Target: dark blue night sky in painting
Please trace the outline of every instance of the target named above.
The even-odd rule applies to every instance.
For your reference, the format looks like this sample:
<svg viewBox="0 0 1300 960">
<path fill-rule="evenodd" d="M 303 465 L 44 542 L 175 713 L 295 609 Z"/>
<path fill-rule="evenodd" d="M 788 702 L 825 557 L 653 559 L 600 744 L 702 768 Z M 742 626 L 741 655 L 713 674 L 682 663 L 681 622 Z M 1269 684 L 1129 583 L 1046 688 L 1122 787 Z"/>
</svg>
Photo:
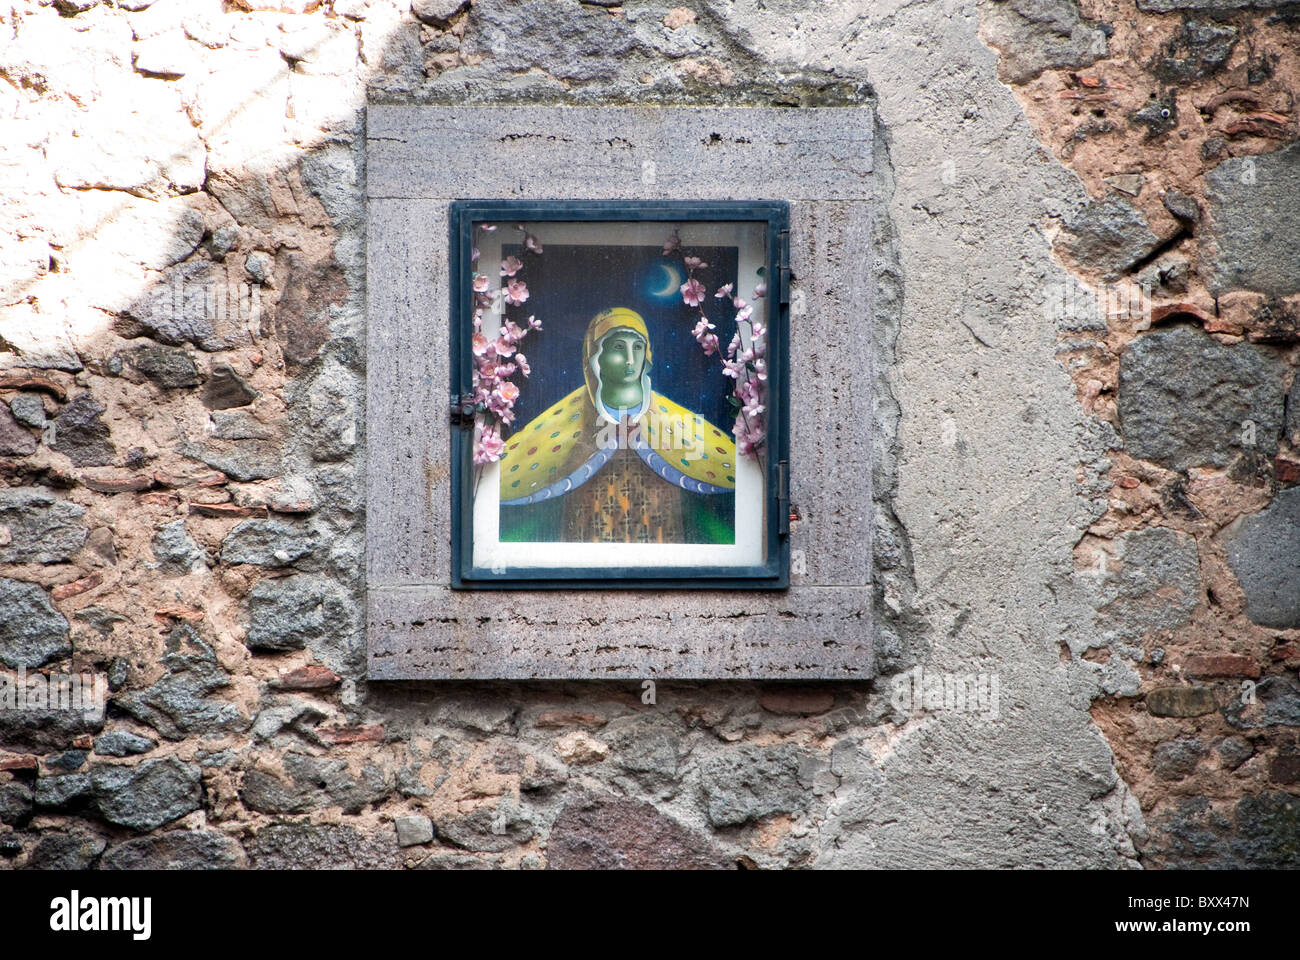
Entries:
<svg viewBox="0 0 1300 960">
<path fill-rule="evenodd" d="M 504 245 L 502 256 L 518 256 L 525 265 L 518 277 L 526 283 L 531 296 L 522 306 L 508 308 L 507 315 L 523 327 L 531 314 L 541 322 L 544 330 L 531 332 L 521 344 L 532 371 L 530 378 L 516 377 L 522 392 L 515 406 L 517 426 L 522 426 L 583 383 L 582 340 L 592 316 L 611 307 L 627 307 L 642 315 L 650 332 L 653 363 L 650 373 L 653 389 L 708 419 L 724 431 L 730 432 L 732 416 L 727 400 L 733 383 L 723 376 L 718 355 L 706 356 L 690 332 L 698 319 L 698 309 L 684 305 L 679 288 L 688 275 L 680 251 L 665 256 L 661 246 L 548 244 L 543 234 L 544 254 L 536 255 L 515 244 Z M 737 281 L 738 252 L 736 247 L 692 247 L 690 254 L 707 262 L 709 268 L 695 272 L 708 291 L 703 306 L 724 348 L 735 330 L 732 302 L 712 296 L 719 286 Z M 494 265 L 483 264 L 481 270 L 495 272 Z"/>
</svg>

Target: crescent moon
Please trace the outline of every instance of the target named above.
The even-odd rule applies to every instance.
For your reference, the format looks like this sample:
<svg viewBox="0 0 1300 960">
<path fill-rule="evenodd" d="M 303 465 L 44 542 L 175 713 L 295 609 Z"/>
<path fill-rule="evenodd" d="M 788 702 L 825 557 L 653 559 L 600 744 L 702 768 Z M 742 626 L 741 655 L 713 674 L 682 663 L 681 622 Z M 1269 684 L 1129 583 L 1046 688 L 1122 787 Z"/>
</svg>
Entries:
<svg viewBox="0 0 1300 960">
<path fill-rule="evenodd" d="M 664 272 L 665 276 L 665 284 L 664 288 L 653 292 L 654 296 L 664 297 L 669 296 L 677 292 L 681 285 L 682 279 L 680 274 L 675 266 L 667 264 L 661 264 L 661 268 Z"/>
</svg>

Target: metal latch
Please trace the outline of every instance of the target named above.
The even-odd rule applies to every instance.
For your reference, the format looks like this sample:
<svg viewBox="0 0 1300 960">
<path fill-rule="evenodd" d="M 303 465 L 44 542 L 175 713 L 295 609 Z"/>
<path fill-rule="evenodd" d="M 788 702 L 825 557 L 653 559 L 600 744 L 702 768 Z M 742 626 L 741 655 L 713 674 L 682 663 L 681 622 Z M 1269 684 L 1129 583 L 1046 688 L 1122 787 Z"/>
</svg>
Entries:
<svg viewBox="0 0 1300 960">
<path fill-rule="evenodd" d="M 790 516 L 789 465 L 787 460 L 780 460 L 777 465 L 777 489 L 778 531 L 780 536 L 788 536 L 790 528 Z"/>
<path fill-rule="evenodd" d="M 471 428 L 474 423 L 476 411 L 476 403 L 472 394 L 464 394 L 458 397 L 454 396 L 450 397 L 450 421 L 452 425 L 464 429 Z"/>
<path fill-rule="evenodd" d="M 778 271 L 778 289 L 776 293 L 779 305 L 788 305 L 790 301 L 790 282 L 791 276 L 789 242 L 789 230 L 784 230 L 779 232 Z"/>
</svg>

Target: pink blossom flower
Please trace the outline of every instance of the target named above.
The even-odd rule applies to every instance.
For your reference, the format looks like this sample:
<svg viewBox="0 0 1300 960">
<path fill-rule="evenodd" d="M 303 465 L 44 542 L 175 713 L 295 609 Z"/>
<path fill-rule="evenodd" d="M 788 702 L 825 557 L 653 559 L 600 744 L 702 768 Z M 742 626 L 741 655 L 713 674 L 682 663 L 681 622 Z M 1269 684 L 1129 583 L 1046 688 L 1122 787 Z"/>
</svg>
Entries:
<svg viewBox="0 0 1300 960">
<path fill-rule="evenodd" d="M 720 289 L 714 294 L 715 298 L 722 299 L 726 299 L 731 296 L 734 285 L 735 284 L 729 283 L 719 288 Z"/>
<path fill-rule="evenodd" d="M 514 344 L 502 336 L 496 340 L 494 344 L 496 355 L 503 358 L 508 358 L 516 352 L 516 348 Z"/>
<path fill-rule="evenodd" d="M 523 266 L 522 262 L 514 256 L 510 256 L 501 261 L 501 276 L 506 277 L 513 277 Z"/>
<path fill-rule="evenodd" d="M 664 243 L 663 250 L 663 254 L 666 256 L 679 249 L 681 244 L 681 240 L 678 231 L 674 230 Z"/>
<path fill-rule="evenodd" d="M 753 360 L 754 371 L 756 378 L 760 381 L 767 381 L 767 370 L 765 360 L 761 358 Z"/>
<path fill-rule="evenodd" d="M 684 258 L 684 263 L 688 270 L 704 269 L 708 267 L 707 263 L 703 262 L 700 258 L 688 256 Z"/>
<path fill-rule="evenodd" d="M 737 300 L 736 303 L 738 311 L 735 318 L 737 323 L 743 322 L 747 320 L 752 316 L 753 310 L 752 305 L 745 304 L 743 300 Z"/>
<path fill-rule="evenodd" d="M 481 223 L 478 227 L 485 232 L 494 232 L 497 228 L 495 224 Z"/>
<path fill-rule="evenodd" d="M 522 281 L 512 279 L 505 288 L 505 300 L 512 305 L 520 305 L 528 299 L 529 293 L 526 284 Z"/>
<path fill-rule="evenodd" d="M 529 315 L 528 322 L 530 329 L 540 331 L 542 328 L 542 323 L 536 320 L 535 316 Z"/>
<path fill-rule="evenodd" d="M 519 397 L 520 393 L 519 387 L 512 382 L 508 381 L 503 381 L 494 392 L 499 398 L 507 403 L 512 404 Z"/>
<path fill-rule="evenodd" d="M 515 357 L 515 361 L 519 369 L 525 377 L 529 377 L 531 373 L 531 369 L 524 354 L 518 352 Z"/>
<path fill-rule="evenodd" d="M 510 377 L 516 372 L 517 368 L 516 364 L 511 363 L 496 366 L 493 371 L 493 375 L 498 379 L 502 379 Z"/>
<path fill-rule="evenodd" d="M 716 335 L 709 333 L 699 340 L 705 356 L 709 356 L 719 351 L 719 342 Z"/>
<path fill-rule="evenodd" d="M 479 357 L 484 356 L 488 349 L 490 344 L 486 337 L 481 333 L 475 333 L 472 337 L 472 352 L 474 356 Z"/>
<path fill-rule="evenodd" d="M 751 326 L 751 336 L 756 345 L 763 341 L 767 331 L 762 321 L 755 320 Z"/>
<path fill-rule="evenodd" d="M 699 306 L 705 296 L 705 287 L 697 280 L 691 278 L 681 285 L 680 290 L 686 305 L 694 307 Z"/>
<path fill-rule="evenodd" d="M 703 315 L 692 330 L 692 334 L 697 341 L 701 341 L 708 331 L 715 329 L 714 325 L 708 322 L 707 318 L 706 319 Z"/>
<path fill-rule="evenodd" d="M 766 281 L 761 281 L 755 286 L 753 293 L 753 298 L 761 298 L 765 297 L 767 290 L 767 285 Z"/>
<path fill-rule="evenodd" d="M 526 331 L 522 329 L 512 321 L 508 320 L 501 330 L 502 337 L 515 344 L 526 336 Z"/>
<path fill-rule="evenodd" d="M 476 465 L 483 465 L 498 461 L 506 448 L 504 442 L 495 428 L 489 426 L 483 428 L 475 445 L 473 460 Z"/>
<path fill-rule="evenodd" d="M 489 288 L 490 280 L 486 275 L 480 274 L 475 274 L 473 280 L 473 290 L 477 293 L 486 293 Z"/>
<path fill-rule="evenodd" d="M 531 252 L 539 255 L 543 253 L 543 247 L 536 237 L 531 234 L 526 234 L 524 241 L 525 248 Z"/>
</svg>

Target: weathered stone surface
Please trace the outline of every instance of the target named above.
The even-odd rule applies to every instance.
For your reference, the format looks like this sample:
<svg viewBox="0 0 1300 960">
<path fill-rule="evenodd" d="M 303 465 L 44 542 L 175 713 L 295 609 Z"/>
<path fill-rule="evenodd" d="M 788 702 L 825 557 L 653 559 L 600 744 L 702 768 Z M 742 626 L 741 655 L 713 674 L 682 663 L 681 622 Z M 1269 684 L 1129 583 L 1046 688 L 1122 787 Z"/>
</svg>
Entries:
<svg viewBox="0 0 1300 960">
<path fill-rule="evenodd" d="M 469 6 L 468 0 L 412 0 L 411 5 L 412 11 L 418 19 L 426 23 L 437 25 L 445 24 L 456 13 Z"/>
<path fill-rule="evenodd" d="M 173 757 L 143 761 L 139 766 L 100 766 L 92 772 L 97 809 L 107 822 L 144 832 L 155 829 L 199 808 L 201 796 L 201 772 L 197 764 L 183 762 Z"/>
<path fill-rule="evenodd" d="M 725 869 L 731 865 L 709 837 L 678 822 L 647 803 L 621 798 L 591 798 L 568 803 L 553 824 L 547 842 L 547 869 L 666 869 Z"/>
<path fill-rule="evenodd" d="M 1242 518 L 1222 535 L 1229 562 L 1246 596 L 1247 614 L 1253 621 L 1265 626 L 1280 628 L 1300 627 L 1300 486 L 1279 491 L 1271 505 L 1259 513 Z"/>
<path fill-rule="evenodd" d="M 52 449 L 67 455 L 76 466 L 90 466 L 107 465 L 113 462 L 116 450 L 111 440 L 109 427 L 100 419 L 106 408 L 95 400 L 91 394 L 84 393 L 74 397 L 54 420 L 54 440 L 51 444 Z"/>
<path fill-rule="evenodd" d="M 57 832 L 46 833 L 29 853 L 25 865 L 27 869 L 47 870 L 85 870 L 91 868 L 106 846 L 106 842 L 103 838 L 80 831 L 67 833 Z"/>
<path fill-rule="evenodd" d="M 332 259 L 324 261 L 309 260 L 294 253 L 289 259 L 289 272 L 284 291 L 276 305 L 274 320 L 275 331 L 283 345 L 285 359 L 295 370 L 311 362 L 329 337 L 330 307 L 346 300 L 347 288 L 343 273 L 338 263 Z"/>
<path fill-rule="evenodd" d="M 318 537 L 302 526 L 278 520 L 249 519 L 239 524 L 230 532 L 222 543 L 220 559 L 226 563 L 271 566 L 288 566 L 311 556 L 318 546 Z"/>
<path fill-rule="evenodd" d="M 358 402 L 360 383 L 354 374 L 343 364 L 332 357 L 322 368 L 309 388 L 306 399 L 307 411 L 307 425 L 310 432 L 313 456 L 317 461 L 332 462 L 343 459 L 355 448 L 357 440 Z"/>
<path fill-rule="evenodd" d="M 185 454 L 198 459 L 238 481 L 248 481 L 270 479 L 279 476 L 282 471 L 279 447 L 274 443 L 258 441 L 242 441 L 231 444 L 224 450 L 207 447 L 186 446 Z"/>
<path fill-rule="evenodd" d="M 211 410 L 225 410 L 251 404 L 259 394 L 252 388 L 229 366 L 223 364 L 215 366 L 201 394 L 202 401 Z"/>
<path fill-rule="evenodd" d="M 94 799 L 94 784 L 90 773 L 45 775 L 36 781 L 33 792 L 34 804 L 39 807 L 62 810 L 72 807 L 83 809 Z"/>
<path fill-rule="evenodd" d="M 1236 43 L 1238 31 L 1233 25 L 1188 19 L 1175 33 L 1153 65 L 1155 75 L 1166 83 L 1183 83 L 1206 78 L 1220 69 L 1229 58 Z"/>
<path fill-rule="evenodd" d="M 124 319 L 116 325 L 117 332 L 126 337 L 148 336 L 162 344 L 178 346 L 188 342 L 207 352 L 224 350 L 248 342 L 247 324 L 260 312 L 259 302 L 249 288 L 231 283 L 223 266 L 202 260 L 192 260 L 174 265 L 165 271 L 159 283 L 127 306 Z"/>
<path fill-rule="evenodd" d="M 1164 780 L 1181 780 L 1192 774 L 1205 752 L 1204 746 L 1196 739 L 1184 738 L 1160 744 L 1153 753 L 1153 768 L 1156 775 Z"/>
<path fill-rule="evenodd" d="M 1293 446 L 1300 447 L 1300 376 L 1296 376 L 1286 402 L 1286 430 L 1289 441 Z"/>
<path fill-rule="evenodd" d="M 1131 455 L 1177 469 L 1199 466 L 1227 467 L 1238 454 L 1254 452 L 1271 457 L 1277 449 L 1283 418 L 1282 367 L 1272 349 L 1242 342 L 1228 347 L 1192 327 L 1181 326 L 1146 334 L 1132 343 L 1121 358 L 1118 406 L 1125 445 Z"/>
<path fill-rule="evenodd" d="M 644 107 L 633 112 L 606 106 L 539 110 L 536 106 L 421 108 L 373 105 L 367 110 L 367 187 L 369 197 L 444 198 L 464 195 L 459 186 L 472 177 L 481 197 L 517 195 L 520 182 L 509 170 L 522 165 L 532 171 L 527 190 L 535 197 L 608 199 L 662 197 L 663 183 L 673 182 L 675 196 L 686 199 L 716 196 L 716 183 L 726 181 L 728 194 L 737 199 L 781 198 L 823 200 L 872 199 L 873 111 L 862 102 L 854 107 L 798 110 L 695 107 Z M 566 68 L 574 73 L 608 77 L 608 61 L 619 59 L 598 33 L 546 16 L 535 6 L 530 10 L 538 28 L 567 30 L 576 43 L 601 52 L 599 64 L 572 56 Z M 492 20 L 475 39 L 491 54 L 494 35 L 511 44 L 509 20 L 530 14 L 523 6 L 500 4 L 490 10 Z M 657 182 L 642 181 L 643 160 L 657 160 Z M 586 27 L 622 29 L 605 15 L 587 21 Z M 582 142 L 585 160 L 580 170 L 572 164 L 574 142 Z M 473 160 L 487 150 L 498 159 L 489 166 Z M 607 143 L 614 128 L 621 136 Z"/>
<path fill-rule="evenodd" d="M 257 440 L 270 439 L 273 435 L 273 429 L 259 421 L 250 413 L 242 410 L 218 411 L 212 413 L 213 436 L 219 439 L 238 440 Z"/>
<path fill-rule="evenodd" d="M 1142 11 L 1156 13 L 1168 13 L 1186 11 L 1226 12 L 1247 9 L 1267 9 L 1282 6 L 1277 0 L 1137 0 L 1137 8 Z"/>
<path fill-rule="evenodd" d="M 66 748 L 77 738 L 97 732 L 105 725 L 103 713 L 61 709 L 28 709 L 24 710 L 0 710 L 0 746 L 43 753 Z M 0 684 L 12 682 L 12 676 L 0 674 Z"/>
<path fill-rule="evenodd" d="M 38 445 L 36 438 L 20 424 L 8 406 L 0 405 L 0 456 L 27 456 L 36 452 Z"/>
<path fill-rule="evenodd" d="M 209 695 L 230 685 L 230 675 L 220 666 L 212 649 L 195 634 L 192 628 L 182 625 L 174 629 L 168 639 L 168 651 L 161 660 L 168 672 L 158 682 L 139 692 L 118 694 L 113 701 L 116 708 L 156 730 L 168 740 L 181 740 L 191 735 L 244 731 L 251 723 L 234 704 Z"/>
<path fill-rule="evenodd" d="M 6 783 L 0 783 L 0 823 L 13 826 L 23 826 L 30 817 L 33 805 L 32 790 L 25 784 L 17 780 Z"/>
<path fill-rule="evenodd" d="M 434 839 L 434 833 L 432 821 L 426 816 L 414 815 L 395 818 L 395 829 L 398 843 L 402 848 L 429 843 Z"/>
<path fill-rule="evenodd" d="M 1294 796 L 1280 791 L 1245 795 L 1233 805 L 1219 806 L 1202 797 L 1184 798 L 1176 801 L 1168 812 L 1150 818 L 1153 841 L 1143 849 L 1144 859 L 1155 868 L 1263 869 L 1295 869 L 1300 867 L 1300 805 Z"/>
<path fill-rule="evenodd" d="M 1154 716 L 1171 717 L 1193 717 L 1212 713 L 1218 708 L 1212 688 L 1203 686 L 1179 686 L 1153 689 L 1147 695 L 1145 700 L 1148 711 Z"/>
<path fill-rule="evenodd" d="M 0 661 L 12 668 L 34 669 L 52 661 L 69 656 L 72 652 L 67 619 L 53 607 L 45 590 L 38 585 L 0 578 Z"/>
<path fill-rule="evenodd" d="M 346 602 L 339 588 L 326 579 L 303 575 L 277 580 L 261 580 L 250 593 L 248 603 L 250 625 L 246 640 L 247 645 L 253 650 L 274 651 L 300 649 L 332 632 L 341 632 L 349 621 Z"/>
<path fill-rule="evenodd" d="M 57 563 L 69 560 L 86 542 L 88 531 L 80 519 L 85 513 L 85 508 L 58 498 L 46 490 L 35 488 L 0 488 L 0 525 L 9 530 L 10 542 L 0 546 L 0 563 Z"/>
<path fill-rule="evenodd" d="M 22 425 L 39 429 L 43 428 L 46 423 L 46 416 L 44 403 L 38 394 L 30 393 L 20 393 L 9 400 L 9 408 L 15 420 Z"/>
<path fill-rule="evenodd" d="M 201 382 L 197 367 L 189 355 L 183 349 L 158 346 L 141 346 L 126 352 L 125 359 L 130 366 L 143 377 L 161 387 L 170 389 L 195 387 Z"/>
<path fill-rule="evenodd" d="M 125 731 L 110 731 L 97 738 L 94 743 L 94 751 L 97 755 L 115 757 L 123 757 L 147 753 L 157 747 L 157 741 Z"/>
<path fill-rule="evenodd" d="M 1167 211 L 1177 219 L 1186 225 L 1192 225 L 1199 221 L 1201 211 L 1197 201 L 1178 190 L 1171 188 L 1164 191 L 1161 200 Z"/>
<path fill-rule="evenodd" d="M 216 831 L 195 831 L 173 830 L 159 835 L 136 838 L 114 846 L 102 856 L 98 868 L 109 870 L 189 870 L 240 869 L 247 866 L 247 859 L 239 843 L 234 839 Z"/>
<path fill-rule="evenodd" d="M 174 78 L 183 76 L 198 63 L 198 48 L 191 45 L 186 38 L 183 30 L 178 29 L 137 41 L 133 47 L 133 60 L 135 68 L 140 72 L 162 77 Z"/>
<path fill-rule="evenodd" d="M 1254 729 L 1281 725 L 1288 726 L 1300 726 L 1300 682 L 1289 675 L 1276 675 L 1267 677 L 1254 686 L 1248 686 L 1238 694 L 1224 712 L 1229 724 L 1239 729 Z"/>
<path fill-rule="evenodd" d="M 175 521 L 160 528 L 151 542 L 151 548 L 160 572 L 170 575 L 183 575 L 205 568 L 207 556 L 205 551 L 197 545 L 187 532 L 186 521 L 182 519 Z"/>
<path fill-rule="evenodd" d="M 1107 36 L 1100 23 L 1082 18 L 1075 0 L 1011 0 L 990 5 L 985 29 L 989 40 L 1002 54 L 998 67 L 1000 75 L 1009 82 L 1020 83 L 1034 78 L 1045 70 L 1087 66 L 1107 55 Z"/>
<path fill-rule="evenodd" d="M 348 826 L 333 824 L 288 823 L 263 826 L 253 838 L 244 843 L 252 869 L 393 869 L 402 867 L 404 856 L 392 830 L 368 835 Z"/>
<path fill-rule="evenodd" d="M 390 795 L 394 788 L 394 778 L 374 764 L 368 763 L 362 766 L 359 776 L 354 776 L 344 760 L 312 757 L 291 751 L 284 758 L 285 777 L 260 769 L 253 769 L 245 773 L 239 797 L 250 809 L 269 814 L 288 814 L 301 813 L 332 806 L 341 807 L 346 814 L 357 814 L 368 805 L 380 802 Z"/>
<path fill-rule="evenodd" d="M 1088 202 L 1064 218 L 1065 232 L 1057 242 L 1072 261 L 1084 268 L 1097 271 L 1112 280 L 1147 256 L 1159 246 L 1161 240 L 1151 230 L 1141 212 L 1127 201 L 1113 195 L 1102 199 Z"/>
<path fill-rule="evenodd" d="M 1215 249 L 1211 287 L 1215 293 L 1247 289 L 1281 296 L 1300 292 L 1300 144 L 1294 144 L 1272 153 L 1227 159 L 1206 175 L 1210 230 Z"/>
<path fill-rule="evenodd" d="M 1102 621 L 1106 628 L 1125 638 L 1133 639 L 1154 631 L 1174 629 L 1188 622 L 1202 595 L 1197 545 L 1191 536 L 1166 528 L 1147 528 L 1115 537 L 1116 552 L 1119 568 L 1106 574 L 1098 585 Z"/>
<path fill-rule="evenodd" d="M 439 817 L 436 822 L 437 834 L 443 841 L 473 852 L 501 852 L 532 839 L 536 830 L 530 818 L 509 798 L 501 798 L 494 804 L 481 804 L 468 813 Z"/>
<path fill-rule="evenodd" d="M 822 762 L 806 751 L 792 745 L 782 744 L 770 747 L 743 746 L 729 750 L 705 761 L 700 766 L 700 788 L 709 822 L 716 827 L 733 826 L 776 813 L 791 813 L 806 808 L 812 796 L 812 779 Z"/>
</svg>

